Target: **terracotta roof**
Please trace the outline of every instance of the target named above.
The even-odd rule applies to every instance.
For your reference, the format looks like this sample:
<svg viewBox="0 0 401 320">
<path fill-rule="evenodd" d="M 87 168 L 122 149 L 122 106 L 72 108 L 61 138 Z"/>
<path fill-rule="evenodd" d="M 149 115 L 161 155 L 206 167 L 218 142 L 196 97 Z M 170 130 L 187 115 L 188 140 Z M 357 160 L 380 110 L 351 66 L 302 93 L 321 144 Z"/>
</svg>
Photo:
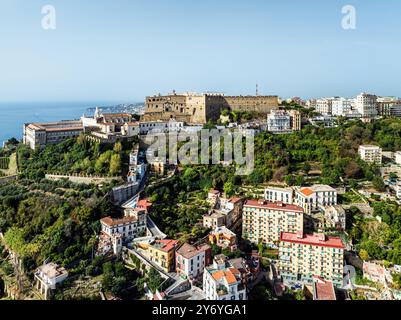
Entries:
<svg viewBox="0 0 401 320">
<path fill-rule="evenodd" d="M 219 270 L 213 273 L 212 274 L 213 279 L 217 281 L 219 281 L 223 278 L 225 278 L 228 284 L 234 284 L 238 281 L 235 275 L 239 275 L 240 273 L 237 269 L 233 268 L 228 268 L 230 269 L 223 270 Z"/>
<path fill-rule="evenodd" d="M 319 240 L 319 236 L 317 235 L 306 235 L 305 234 L 303 238 L 298 238 L 298 235 L 295 233 L 291 233 L 283 232 L 280 237 L 280 241 L 283 242 L 289 242 L 307 245 L 319 246 L 336 248 L 343 249 L 344 249 L 344 245 L 341 239 L 342 238 L 334 237 L 326 237 L 325 241 L 323 241 Z"/>
<path fill-rule="evenodd" d="M 46 131 L 51 132 L 55 132 L 72 131 L 82 131 L 83 129 L 83 127 L 62 127 L 60 128 L 45 128 Z"/>
<path fill-rule="evenodd" d="M 152 247 L 160 250 L 166 252 L 168 252 L 175 248 L 178 243 L 178 241 L 174 240 L 157 240 L 155 244 L 152 245 Z"/>
<path fill-rule="evenodd" d="M 241 198 L 231 198 L 230 197 L 229 202 L 236 204 L 235 203 L 241 202 Z"/>
<path fill-rule="evenodd" d="M 299 207 L 300 206 L 286 204 L 279 202 L 276 203 L 270 202 L 263 200 L 247 200 L 245 203 L 244 207 L 253 207 L 269 209 L 276 210 L 283 210 L 287 211 L 304 212 L 303 208 Z"/>
<path fill-rule="evenodd" d="M 110 227 L 112 227 L 118 225 L 125 224 L 138 221 L 136 217 L 126 217 L 119 219 L 114 219 L 110 217 L 107 217 L 100 220 L 100 221 Z"/>
<path fill-rule="evenodd" d="M 321 301 L 337 300 L 335 292 L 333 283 L 331 281 L 327 281 L 320 277 L 315 277 L 313 286 L 313 290 L 314 300 L 323 300 Z"/>
<path fill-rule="evenodd" d="M 123 113 L 117 113 L 115 114 L 111 113 L 107 113 L 109 114 L 102 114 L 102 116 L 106 118 L 107 116 L 107 118 L 118 117 L 132 117 L 132 115 L 131 114 Z"/>
<path fill-rule="evenodd" d="M 304 188 L 299 191 L 306 196 L 308 196 L 308 197 L 312 195 L 313 193 L 314 195 L 314 191 L 312 189 L 308 188 Z"/>
<path fill-rule="evenodd" d="M 204 252 L 209 249 L 210 249 L 210 246 L 208 245 L 204 245 L 196 247 L 187 243 L 186 243 L 178 249 L 176 253 L 187 259 L 190 259 Z"/>
<path fill-rule="evenodd" d="M 212 190 L 209 191 L 209 193 L 216 194 L 220 194 L 220 191 L 212 189 Z"/>
<path fill-rule="evenodd" d="M 139 200 L 137 203 L 137 207 L 141 207 L 146 208 L 151 207 L 153 204 L 149 201 L 147 200 L 149 199 L 141 199 L 143 200 Z"/>
<path fill-rule="evenodd" d="M 129 126 L 139 126 L 139 122 L 127 122 L 126 124 Z"/>
</svg>

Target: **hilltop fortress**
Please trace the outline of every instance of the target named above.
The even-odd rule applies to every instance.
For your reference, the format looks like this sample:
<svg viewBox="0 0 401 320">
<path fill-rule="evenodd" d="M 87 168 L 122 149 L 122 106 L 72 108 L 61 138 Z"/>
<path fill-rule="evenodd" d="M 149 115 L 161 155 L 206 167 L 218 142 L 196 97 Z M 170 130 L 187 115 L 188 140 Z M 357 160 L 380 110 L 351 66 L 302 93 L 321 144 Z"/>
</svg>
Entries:
<svg viewBox="0 0 401 320">
<path fill-rule="evenodd" d="M 158 95 L 146 97 L 145 108 L 145 113 L 143 117 L 143 121 L 156 121 L 160 120 L 165 121 L 172 119 L 188 123 L 198 124 L 202 124 L 206 123 L 210 120 L 218 120 L 222 110 L 227 109 L 235 111 L 241 111 L 256 112 L 268 115 L 272 109 L 278 108 L 279 103 L 278 96 L 228 96 L 218 93 L 211 93 L 201 94 L 188 92 L 179 94 L 174 92 L 167 95 Z"/>
</svg>

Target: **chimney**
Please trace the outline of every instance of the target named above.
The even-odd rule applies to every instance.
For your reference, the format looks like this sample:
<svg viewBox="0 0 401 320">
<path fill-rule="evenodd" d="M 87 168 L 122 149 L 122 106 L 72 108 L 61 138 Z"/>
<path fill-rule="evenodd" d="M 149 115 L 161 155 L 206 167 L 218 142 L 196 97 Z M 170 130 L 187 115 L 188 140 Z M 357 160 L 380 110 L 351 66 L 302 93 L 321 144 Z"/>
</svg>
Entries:
<svg viewBox="0 0 401 320">
<path fill-rule="evenodd" d="M 281 201 L 277 201 L 276 204 L 278 207 L 284 207 L 284 203 Z"/>
<path fill-rule="evenodd" d="M 298 231 L 297 234 L 297 238 L 299 239 L 303 239 L 304 237 L 303 231 Z"/>
<path fill-rule="evenodd" d="M 319 241 L 321 242 L 325 242 L 326 240 L 326 235 L 323 233 L 319 233 L 318 236 Z"/>
</svg>

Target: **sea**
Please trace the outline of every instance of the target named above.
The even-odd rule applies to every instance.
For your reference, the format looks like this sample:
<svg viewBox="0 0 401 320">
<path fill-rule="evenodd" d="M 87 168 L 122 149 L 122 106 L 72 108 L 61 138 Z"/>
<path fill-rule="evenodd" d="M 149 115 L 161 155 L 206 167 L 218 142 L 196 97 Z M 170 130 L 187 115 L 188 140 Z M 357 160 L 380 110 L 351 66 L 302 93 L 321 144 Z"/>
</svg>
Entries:
<svg viewBox="0 0 401 320">
<path fill-rule="evenodd" d="M 93 102 L 31 102 L 18 103 L 14 102 L 10 103 L 0 103 L 0 147 L 3 146 L 3 142 L 13 137 L 19 140 L 22 139 L 23 133 L 23 126 L 25 123 L 70 120 L 78 120 L 84 114 L 89 116 L 93 115 L 95 107 L 106 107 L 119 105 L 125 103 L 120 101 L 95 101 Z"/>
</svg>

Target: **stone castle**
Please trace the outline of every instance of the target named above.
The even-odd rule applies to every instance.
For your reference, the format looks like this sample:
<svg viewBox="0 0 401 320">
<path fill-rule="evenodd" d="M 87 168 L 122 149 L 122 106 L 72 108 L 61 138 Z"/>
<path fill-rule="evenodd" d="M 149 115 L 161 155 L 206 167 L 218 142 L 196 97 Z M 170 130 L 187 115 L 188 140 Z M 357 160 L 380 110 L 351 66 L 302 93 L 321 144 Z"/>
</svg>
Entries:
<svg viewBox="0 0 401 320">
<path fill-rule="evenodd" d="M 223 94 L 207 94 L 188 93 L 178 94 L 174 92 L 172 94 L 164 95 L 159 95 L 146 97 L 145 109 L 145 113 L 142 119 L 144 121 L 156 121 L 160 120 L 165 121 L 172 119 L 188 123 L 199 124 L 205 124 L 210 120 L 214 121 L 218 119 L 222 110 L 226 109 L 236 111 L 246 111 L 262 113 L 267 115 L 273 109 L 278 108 L 279 103 L 278 96 L 226 96 Z"/>
</svg>

